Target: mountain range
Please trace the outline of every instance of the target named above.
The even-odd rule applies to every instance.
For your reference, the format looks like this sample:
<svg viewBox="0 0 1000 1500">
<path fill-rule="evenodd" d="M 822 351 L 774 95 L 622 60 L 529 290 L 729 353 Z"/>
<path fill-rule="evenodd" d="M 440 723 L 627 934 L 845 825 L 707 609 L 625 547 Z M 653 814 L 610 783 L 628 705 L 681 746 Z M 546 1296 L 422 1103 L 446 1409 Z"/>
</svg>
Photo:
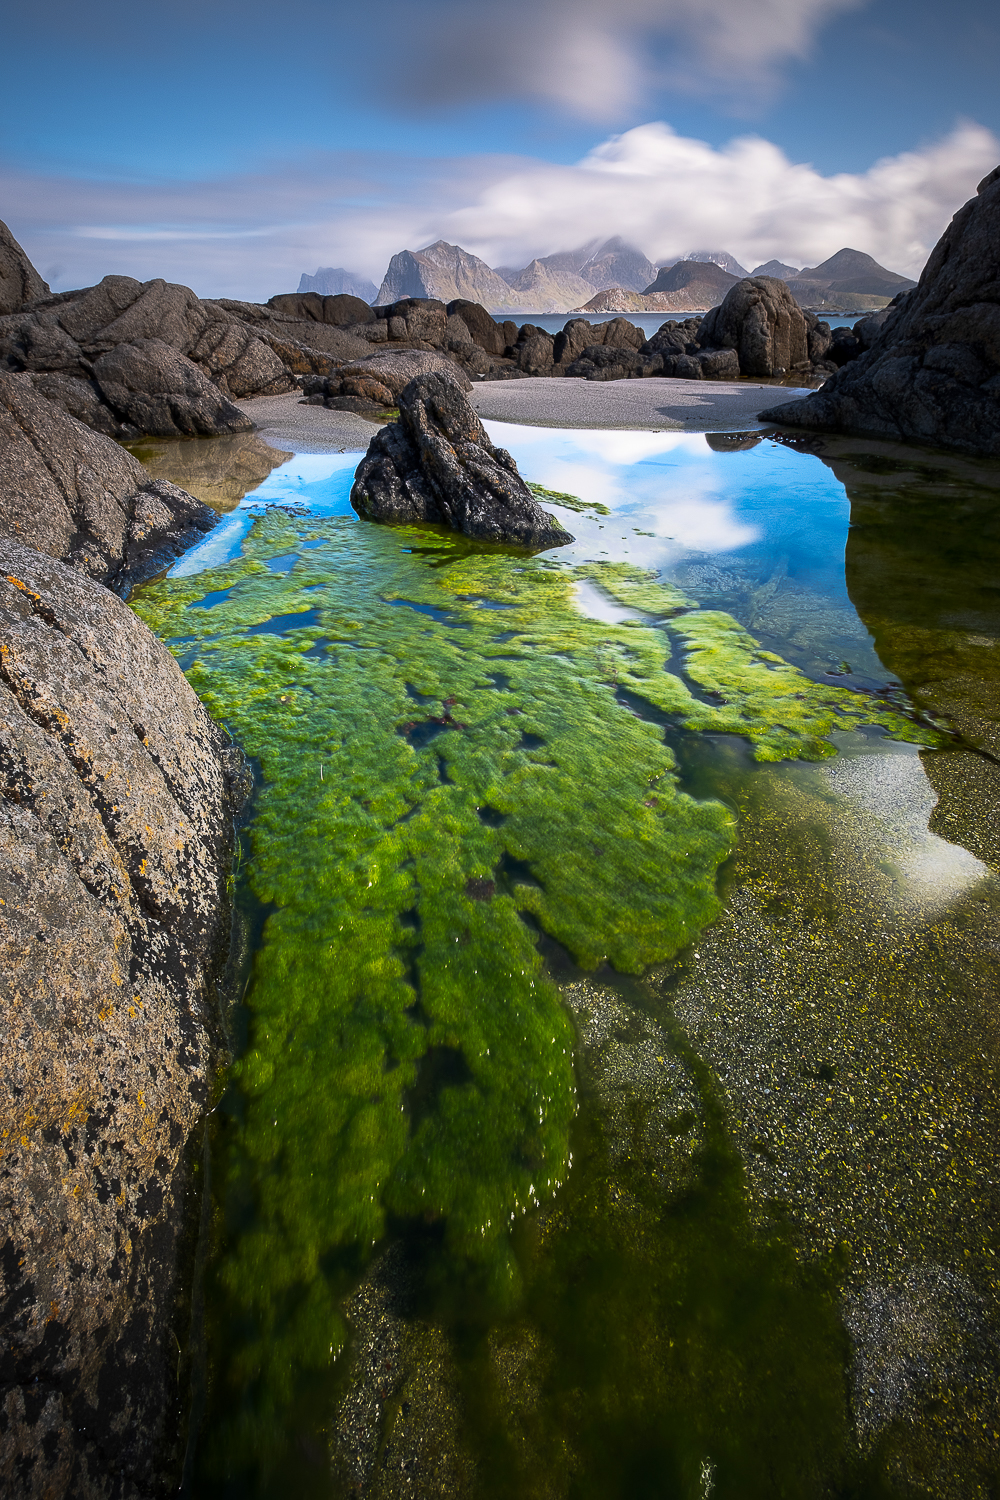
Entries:
<svg viewBox="0 0 1000 1500">
<path fill-rule="evenodd" d="M 885 305 L 895 294 L 916 284 L 911 280 L 886 269 L 865 253 L 845 247 L 817 267 L 798 269 L 774 259 L 749 272 L 727 251 L 700 250 L 659 268 L 620 236 L 534 259 L 522 268 L 493 267 L 461 247 L 440 239 L 418 251 L 404 250 L 392 257 L 380 288 L 342 268 L 320 268 L 314 276 L 302 275 L 299 291 L 348 292 L 378 306 L 411 297 L 476 301 L 496 313 L 616 312 L 705 310 L 720 303 L 731 286 L 748 275 L 769 275 L 784 280 L 802 306 L 829 311 L 865 310 Z"/>
</svg>

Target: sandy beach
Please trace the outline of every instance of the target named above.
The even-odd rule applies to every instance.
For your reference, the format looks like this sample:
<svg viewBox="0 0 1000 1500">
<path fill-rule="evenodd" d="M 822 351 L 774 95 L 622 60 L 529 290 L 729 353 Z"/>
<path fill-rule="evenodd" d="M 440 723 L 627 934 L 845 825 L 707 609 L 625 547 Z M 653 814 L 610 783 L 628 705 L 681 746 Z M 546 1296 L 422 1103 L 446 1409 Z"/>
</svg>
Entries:
<svg viewBox="0 0 1000 1500">
<path fill-rule="evenodd" d="M 738 382 L 711 382 L 653 378 L 599 382 L 571 379 L 533 379 L 476 382 L 469 396 L 481 419 L 540 426 L 695 432 L 749 430 L 769 425 L 758 421 L 757 412 L 767 406 L 798 399 L 804 392 L 796 388 Z M 274 446 L 300 452 L 365 451 L 378 425 L 353 413 L 302 404 L 301 396 L 295 394 L 247 399 L 236 403 L 255 423 L 260 436 Z"/>
</svg>

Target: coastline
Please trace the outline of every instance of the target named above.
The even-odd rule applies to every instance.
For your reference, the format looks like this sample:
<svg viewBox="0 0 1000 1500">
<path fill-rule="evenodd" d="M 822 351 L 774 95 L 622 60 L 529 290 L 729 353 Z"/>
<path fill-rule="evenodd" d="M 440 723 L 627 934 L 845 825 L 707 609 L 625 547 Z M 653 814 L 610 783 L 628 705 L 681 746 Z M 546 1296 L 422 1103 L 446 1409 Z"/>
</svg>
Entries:
<svg viewBox="0 0 1000 1500">
<path fill-rule="evenodd" d="M 475 382 L 468 397 L 481 419 L 539 426 L 699 432 L 747 430 L 769 426 L 756 415 L 762 407 L 798 400 L 804 393 L 803 389 L 745 382 L 695 381 L 653 377 L 640 380 L 595 381 L 538 379 Z M 234 404 L 255 423 L 257 432 L 268 444 L 302 453 L 364 452 L 381 425 L 352 413 L 303 404 L 298 391 L 287 395 L 249 398 Z"/>
</svg>

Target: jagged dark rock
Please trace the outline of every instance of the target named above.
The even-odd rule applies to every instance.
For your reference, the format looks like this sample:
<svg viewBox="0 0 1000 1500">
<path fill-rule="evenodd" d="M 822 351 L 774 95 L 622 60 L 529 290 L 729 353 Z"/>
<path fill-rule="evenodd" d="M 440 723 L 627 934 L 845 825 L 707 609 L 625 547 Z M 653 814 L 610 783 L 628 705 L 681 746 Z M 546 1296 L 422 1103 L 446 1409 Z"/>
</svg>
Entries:
<svg viewBox="0 0 1000 1500">
<path fill-rule="evenodd" d="M 49 287 L 42 279 L 21 247 L 5 224 L 0 221 L 0 315 L 17 312 L 26 305 L 49 294 Z"/>
<path fill-rule="evenodd" d="M 226 877 L 231 861 L 233 796 L 241 781 L 238 758 L 197 699 L 173 658 L 130 609 L 82 572 L 0 536 L 0 1025 L 0 1119 L 4 1152 L 0 1188 L 0 1491 L 19 1500 L 140 1500 L 175 1489 L 180 1466 L 178 1350 L 171 1327 L 177 1292 L 177 1252 L 184 1211 L 186 1143 L 207 1105 L 212 1066 L 208 989 L 229 940 Z"/>
<path fill-rule="evenodd" d="M 153 481 L 131 454 L 105 436 L 88 428 L 39 394 L 28 376 L 0 376 L 0 531 L 37 550 L 64 561 L 124 595 L 137 582 L 162 568 L 218 522 L 216 513 L 168 481 Z"/>
<path fill-rule="evenodd" d="M 363 518 L 381 522 L 437 522 L 481 541 L 512 544 L 532 550 L 564 545 L 573 540 L 536 502 L 519 475 L 513 459 L 505 450 L 494 447 L 454 375 L 438 371 L 419 376 L 408 384 L 400 398 L 400 419 L 375 435 L 358 470 L 351 493 L 351 505 Z"/>
<path fill-rule="evenodd" d="M 878 329 L 866 318 L 858 326 L 858 337 L 867 343 L 865 351 L 809 397 L 760 413 L 764 420 L 842 432 L 864 432 L 909 440 L 920 440 L 972 454 L 1000 456 L 1000 166 L 980 183 L 977 195 L 957 213 L 931 255 L 916 288 L 900 295 Z"/>
<path fill-rule="evenodd" d="M 136 433 L 157 436 L 208 436 L 252 430 L 253 424 L 193 362 L 159 339 L 145 339 L 118 345 L 97 357 L 93 366 L 93 377 L 108 406 Z"/>
</svg>

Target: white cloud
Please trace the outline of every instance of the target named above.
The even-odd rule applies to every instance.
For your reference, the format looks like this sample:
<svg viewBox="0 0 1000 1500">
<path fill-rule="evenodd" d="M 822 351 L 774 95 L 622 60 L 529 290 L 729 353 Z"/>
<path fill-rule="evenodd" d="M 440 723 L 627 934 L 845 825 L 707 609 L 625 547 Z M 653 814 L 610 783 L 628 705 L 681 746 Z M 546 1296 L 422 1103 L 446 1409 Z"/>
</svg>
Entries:
<svg viewBox="0 0 1000 1500">
<path fill-rule="evenodd" d="M 572 167 L 538 162 L 486 187 L 476 202 L 451 214 L 441 231 L 495 264 L 511 264 L 601 235 L 619 234 L 638 245 L 657 263 L 668 263 L 698 244 L 727 249 L 748 267 L 775 257 L 797 265 L 817 264 L 845 245 L 868 253 L 892 269 L 916 275 L 951 216 L 1000 157 L 1000 141 L 984 127 L 964 122 L 944 139 L 922 149 L 881 160 L 865 173 L 824 176 L 809 165 L 792 163 L 778 147 L 758 137 L 741 137 L 720 149 L 676 134 L 666 123 L 650 123 L 609 139 Z"/>
<path fill-rule="evenodd" d="M 678 135 L 663 123 L 650 123 L 606 140 L 575 165 L 481 155 L 431 160 L 370 154 L 320 154 L 264 172 L 210 181 L 143 183 L 0 174 L 2 213 L 39 268 L 57 289 L 90 284 L 111 272 L 147 279 L 157 276 L 190 285 L 201 295 L 261 298 L 297 287 L 300 274 L 322 265 L 343 265 L 379 283 L 391 254 L 445 237 L 494 264 L 524 264 L 533 257 L 617 233 L 634 243 L 658 264 L 670 263 L 695 246 L 727 249 L 748 267 L 775 257 L 796 265 L 816 264 L 846 245 L 868 253 L 893 270 L 916 275 L 950 218 L 1000 158 L 1000 142 L 984 127 L 967 122 L 936 143 L 878 162 L 865 173 L 824 176 L 808 164 L 796 164 L 766 139 L 742 137 L 721 148 Z"/>
</svg>

